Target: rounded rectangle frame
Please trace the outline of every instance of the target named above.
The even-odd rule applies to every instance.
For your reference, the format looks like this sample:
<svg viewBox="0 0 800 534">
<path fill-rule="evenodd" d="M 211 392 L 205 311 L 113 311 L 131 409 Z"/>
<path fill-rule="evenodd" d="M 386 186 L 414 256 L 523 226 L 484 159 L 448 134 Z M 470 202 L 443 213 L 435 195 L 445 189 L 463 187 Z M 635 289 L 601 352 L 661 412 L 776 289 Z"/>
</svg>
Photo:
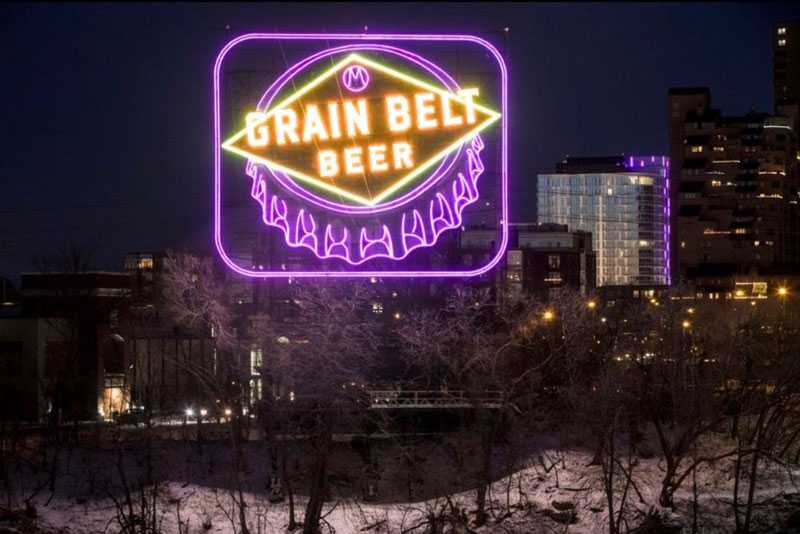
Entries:
<svg viewBox="0 0 800 534">
<path fill-rule="evenodd" d="M 230 269 L 244 276 L 255 278 L 365 278 L 376 277 L 399 278 L 462 278 L 478 276 L 490 270 L 500 262 L 507 247 L 509 236 L 508 176 L 508 76 L 506 64 L 500 52 L 486 40 L 470 35 L 406 34 L 338 34 L 316 33 L 248 33 L 229 41 L 218 54 L 214 65 L 213 74 L 214 208 L 214 242 L 221 259 Z M 225 56 L 237 45 L 248 40 L 301 40 L 418 42 L 422 41 L 445 42 L 470 42 L 485 48 L 497 61 L 501 78 L 501 145 L 500 166 L 501 216 L 500 220 L 501 242 L 494 256 L 484 265 L 476 269 L 466 270 L 376 270 L 332 271 L 328 270 L 306 271 L 256 271 L 244 268 L 233 261 L 225 250 L 222 239 L 221 173 L 222 161 L 220 105 L 220 74 Z"/>
</svg>

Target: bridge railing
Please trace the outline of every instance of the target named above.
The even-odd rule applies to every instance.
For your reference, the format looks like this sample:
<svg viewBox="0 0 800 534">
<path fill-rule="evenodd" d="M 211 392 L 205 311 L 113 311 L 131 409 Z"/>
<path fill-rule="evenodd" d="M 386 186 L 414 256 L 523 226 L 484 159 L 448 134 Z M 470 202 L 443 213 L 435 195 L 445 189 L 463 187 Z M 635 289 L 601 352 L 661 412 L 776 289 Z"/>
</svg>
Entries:
<svg viewBox="0 0 800 534">
<path fill-rule="evenodd" d="M 471 396 L 463 390 L 444 391 L 438 390 L 369 390 L 370 408 L 377 409 L 384 408 L 468 408 L 478 406 L 493 408 L 499 408 L 503 403 L 502 394 L 498 391 L 487 391 Z"/>
</svg>

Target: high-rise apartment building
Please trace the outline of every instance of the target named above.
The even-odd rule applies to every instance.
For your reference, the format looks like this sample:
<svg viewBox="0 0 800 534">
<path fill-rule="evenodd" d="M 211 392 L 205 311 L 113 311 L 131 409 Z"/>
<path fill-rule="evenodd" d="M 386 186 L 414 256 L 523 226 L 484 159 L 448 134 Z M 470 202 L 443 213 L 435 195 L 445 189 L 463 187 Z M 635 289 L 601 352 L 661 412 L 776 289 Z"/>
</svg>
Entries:
<svg viewBox="0 0 800 534">
<path fill-rule="evenodd" d="M 605 158 L 568 158 L 559 163 L 555 174 L 542 174 L 538 176 L 537 192 L 538 222 L 565 224 L 572 230 L 591 232 L 596 256 L 597 286 L 622 285 L 668 285 L 670 281 L 669 213 L 670 209 L 668 172 L 669 160 L 664 156 L 630 157 L 618 156 Z"/>
<path fill-rule="evenodd" d="M 668 124 L 669 156 L 670 160 L 669 175 L 670 183 L 674 185 L 670 189 L 670 201 L 672 206 L 678 206 L 678 189 L 675 185 L 679 183 L 685 152 L 683 143 L 684 137 L 684 123 L 689 112 L 694 112 L 702 124 L 703 111 L 709 109 L 711 105 L 711 96 L 710 89 L 706 87 L 669 88 L 668 97 Z M 678 273 L 680 251 L 677 232 L 673 230 L 677 227 L 677 210 L 673 209 L 670 214 L 670 226 L 672 230 L 670 244 L 671 255 L 670 260 L 670 269 L 672 273 Z"/>
<path fill-rule="evenodd" d="M 800 21 L 796 20 L 778 23 L 774 26 L 772 35 L 773 51 L 773 90 L 775 110 L 775 114 L 788 117 L 795 132 L 800 131 Z"/>
<path fill-rule="evenodd" d="M 779 23 L 775 25 L 772 38 L 773 42 L 773 78 L 775 102 L 776 106 L 788 103 L 797 103 L 800 99 L 800 21 L 795 20 Z"/>
<path fill-rule="evenodd" d="M 766 272 L 777 267 L 797 263 L 800 258 L 798 235 L 796 136 L 791 118 L 753 112 L 740 116 L 725 116 L 710 105 L 710 94 L 693 89 L 671 89 L 668 94 L 670 151 L 674 158 L 672 169 L 674 233 L 677 244 L 678 272 L 687 279 L 693 280 L 711 275 L 726 277 Z M 685 106 L 689 93 L 696 96 L 694 101 Z"/>
</svg>

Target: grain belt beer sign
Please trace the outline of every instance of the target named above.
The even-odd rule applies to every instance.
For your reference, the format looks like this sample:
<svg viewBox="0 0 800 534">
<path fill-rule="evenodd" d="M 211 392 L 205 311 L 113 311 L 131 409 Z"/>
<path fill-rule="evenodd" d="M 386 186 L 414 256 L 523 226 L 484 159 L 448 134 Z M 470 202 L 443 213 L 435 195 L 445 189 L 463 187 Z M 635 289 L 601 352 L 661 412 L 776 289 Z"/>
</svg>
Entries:
<svg viewBox="0 0 800 534">
<path fill-rule="evenodd" d="M 500 53 L 488 42 L 473 36 L 439 35 L 247 34 L 229 42 L 220 53 L 214 67 L 214 180 L 215 242 L 222 259 L 236 272 L 252 277 L 463 277 L 480 275 L 495 266 L 504 253 L 508 233 L 507 112 L 507 71 Z M 467 227 L 478 227 L 485 238 L 482 243 L 465 243 L 461 236 Z"/>
</svg>

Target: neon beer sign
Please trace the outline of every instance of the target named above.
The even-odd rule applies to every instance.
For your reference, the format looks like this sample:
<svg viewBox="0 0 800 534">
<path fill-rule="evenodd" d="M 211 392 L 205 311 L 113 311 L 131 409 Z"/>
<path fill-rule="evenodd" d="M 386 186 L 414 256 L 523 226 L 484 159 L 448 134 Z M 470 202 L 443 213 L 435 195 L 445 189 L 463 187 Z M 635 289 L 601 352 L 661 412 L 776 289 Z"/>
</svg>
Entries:
<svg viewBox="0 0 800 534">
<path fill-rule="evenodd" d="M 215 241 L 222 258 L 237 272 L 255 277 L 324 276 L 472 276 L 486 271 L 499 261 L 507 240 L 507 82 L 505 66 L 499 53 L 485 41 L 469 36 L 250 34 L 231 41 L 221 52 L 214 68 L 215 154 Z M 222 161 L 240 167 L 242 177 L 251 180 L 250 195 L 258 207 L 262 231 L 277 232 L 289 249 L 306 250 L 314 261 L 304 263 L 303 269 L 273 269 L 237 264 L 227 252 L 222 227 Z M 303 56 L 268 84 L 259 99 L 229 119 L 224 137 L 221 131 L 220 73 L 225 56 L 236 46 L 259 41 L 263 44 L 300 42 L 317 44 L 319 49 Z M 445 234 L 460 231 L 471 206 L 478 207 L 487 169 L 485 133 L 495 139 L 491 165 L 496 176 L 495 201 L 499 209 L 495 224 L 498 230 L 496 255 L 475 267 L 437 266 L 425 261 Z M 475 80 L 465 82 L 421 53 L 424 44 L 471 45 L 493 60 L 499 82 L 494 103 L 489 101 Z M 428 269 L 409 262 L 427 263 Z"/>
</svg>

